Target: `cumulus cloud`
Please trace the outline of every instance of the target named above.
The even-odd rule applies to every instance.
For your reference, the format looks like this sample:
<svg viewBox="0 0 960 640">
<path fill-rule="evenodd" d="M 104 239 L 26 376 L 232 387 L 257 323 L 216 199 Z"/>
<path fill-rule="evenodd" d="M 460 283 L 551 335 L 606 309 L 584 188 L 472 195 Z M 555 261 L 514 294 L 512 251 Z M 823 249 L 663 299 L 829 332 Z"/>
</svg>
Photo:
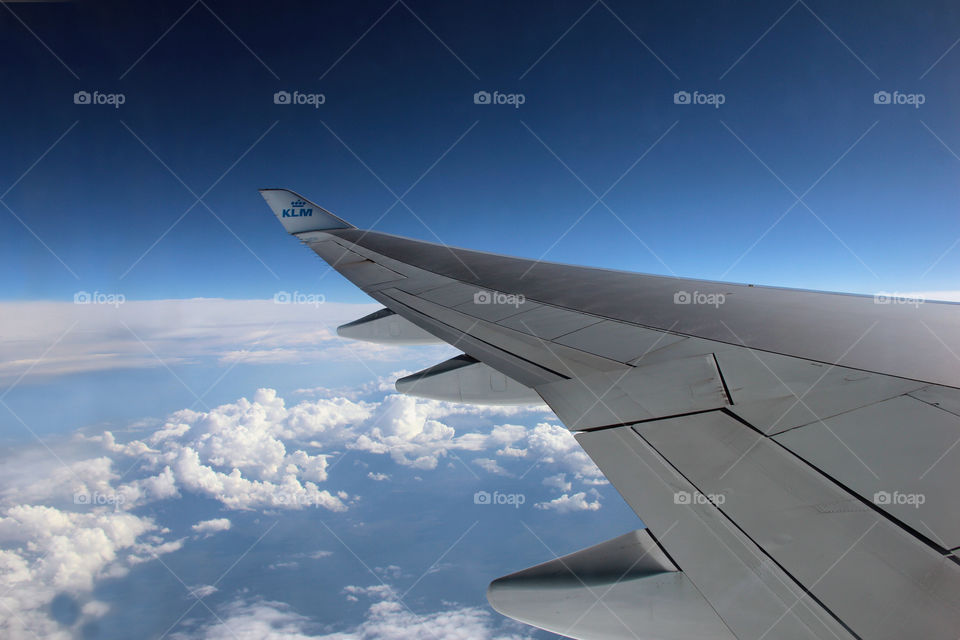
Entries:
<svg viewBox="0 0 960 640">
<path fill-rule="evenodd" d="M 576 441 L 572 434 L 564 427 L 560 425 L 547 423 L 539 423 L 531 431 L 527 439 L 527 445 L 532 455 L 539 462 L 554 465 L 571 473 L 576 479 L 581 480 L 588 484 L 607 484 L 606 480 L 602 473 Z"/>
<path fill-rule="evenodd" d="M 369 597 L 375 600 L 368 609 L 363 622 L 349 630 L 331 633 L 306 617 L 297 613 L 284 603 L 262 600 L 236 600 L 223 609 L 217 622 L 201 629 L 190 637 L 208 640 L 404 640 L 411 638 L 446 640 L 521 640 L 533 637 L 510 622 L 496 619 L 485 609 L 452 605 L 443 610 L 430 613 L 416 613 L 399 600 L 391 587 L 384 585 L 372 587 L 349 587 L 352 598 Z M 173 640 L 188 640 L 186 635 L 173 635 Z"/>
<path fill-rule="evenodd" d="M 111 431 L 90 439 L 101 441 L 109 451 L 139 458 L 147 468 L 164 468 L 182 488 L 219 500 L 232 509 L 323 507 L 333 511 L 344 511 L 348 495 L 319 488 L 318 484 L 327 481 L 327 455 L 306 452 L 314 447 L 289 447 L 290 442 L 302 438 L 317 437 L 342 441 L 343 431 L 354 421 L 363 421 L 369 414 L 369 407 L 342 398 L 303 403 L 289 410 L 273 389 L 260 389 L 251 400 L 245 398 L 204 412 L 186 409 L 174 413 L 163 426 L 147 438 L 118 444 Z"/>
<path fill-rule="evenodd" d="M 192 526 L 192 529 L 199 534 L 210 535 L 217 532 L 226 531 L 231 529 L 232 523 L 228 518 L 218 518 L 202 521 L 197 523 Z"/>
<path fill-rule="evenodd" d="M 601 505 L 600 501 L 596 499 L 592 502 L 587 498 L 588 492 L 579 492 L 572 495 L 565 493 L 558 497 L 548 501 L 535 504 L 535 507 L 542 510 L 551 510 L 561 513 L 567 513 L 581 511 L 595 511 L 600 509 Z M 596 490 L 591 490 L 592 497 L 597 497 Z"/>
<path fill-rule="evenodd" d="M 496 460 L 489 458 L 477 458 L 472 462 L 486 472 L 496 475 L 510 475 L 508 471 L 502 467 L 500 465 Z"/>
<path fill-rule="evenodd" d="M 108 451 L 141 460 L 145 469 L 158 472 L 153 478 L 129 486 L 130 501 L 174 495 L 181 489 L 214 498 L 230 509 L 298 509 L 318 506 L 333 511 L 344 511 L 352 500 L 348 494 L 321 487 L 328 481 L 329 451 L 347 449 L 388 456 L 398 465 L 419 469 L 436 469 L 440 459 L 462 452 L 472 453 L 496 449 L 497 457 L 507 460 L 533 456 L 546 462 L 566 464 L 580 478 L 598 473 L 566 429 L 543 422 L 531 430 L 517 424 L 494 425 L 487 432 L 469 431 L 459 435 L 451 423 L 481 416 L 488 421 L 497 417 L 544 412 L 544 407 L 474 407 L 391 394 L 374 401 L 359 398 L 321 397 L 289 405 L 272 389 L 259 389 L 250 400 L 245 398 L 204 411 L 186 409 L 175 412 L 148 436 L 120 443 L 111 431 L 88 439 L 101 443 Z M 497 459 L 485 455 L 474 462 L 489 473 L 510 474 Z M 371 471 L 368 477 L 375 480 L 388 480 L 388 474 Z M 110 480 L 99 475 L 101 484 Z"/>
<path fill-rule="evenodd" d="M 5 613 L 0 618 L 0 636 L 13 639 L 41 637 L 48 638 L 69 638 L 87 621 L 105 614 L 108 605 L 88 599 L 96 579 L 122 576 L 145 556 L 153 557 L 179 549 L 183 541 L 165 541 L 155 533 L 161 530 L 152 519 L 97 506 L 86 512 L 73 512 L 43 505 L 16 505 L 5 509 L 0 521 L 0 603 Z M 50 617 L 49 605 L 57 596 L 76 604 L 80 612 L 76 619 L 66 626 Z"/>
<path fill-rule="evenodd" d="M 564 427 L 543 421 L 530 428 L 511 421 L 541 419 L 546 407 L 474 407 L 384 393 L 379 380 L 362 393 L 349 396 L 316 392 L 290 405 L 271 388 L 204 411 L 183 409 L 156 423 L 141 423 L 121 432 L 78 436 L 72 443 L 85 451 L 81 459 L 53 458 L 45 451 L 0 465 L 0 595 L 0 603 L 16 615 L 0 617 L 0 637 L 71 637 L 83 623 L 106 613 L 108 606 L 90 597 L 97 580 L 124 576 L 132 567 L 181 548 L 186 539 L 171 539 L 170 532 L 142 514 L 141 506 L 190 494 L 214 499 L 230 510 L 269 510 L 320 507 L 339 513 L 357 499 L 332 485 L 330 458 L 351 451 L 381 456 L 408 470 L 435 470 L 441 461 L 466 455 L 469 464 L 495 474 L 521 474 L 537 464 L 548 465 L 561 480 L 546 485 L 563 492 L 560 497 L 537 506 L 561 512 L 599 509 L 598 494 L 572 488 L 602 481 L 602 476 Z M 256 638 L 265 623 L 277 633 L 285 628 L 308 637 L 393 638 L 404 627 L 456 638 L 455 629 L 469 629 L 472 637 L 495 637 L 482 611 L 466 608 L 428 614 L 410 614 L 387 589 L 359 587 L 344 594 L 347 598 L 378 597 L 363 624 L 341 635 L 313 636 L 310 624 L 281 606 L 251 601 L 236 604 L 230 612 L 238 626 Z M 76 620 L 66 627 L 50 617 L 50 602 L 61 595 L 75 600 Z M 191 527 L 195 538 L 229 530 L 232 520 L 223 517 L 199 521 Z M 211 595 L 213 586 L 201 584 L 191 588 L 195 594 Z M 393 476 L 380 470 L 367 473 L 372 480 L 387 480 Z M 203 631 L 213 639 L 225 630 L 216 625 Z M 297 557 L 272 565 L 278 569 L 291 567 Z M 381 574 L 392 580 L 399 568 L 387 567 Z M 318 559 L 330 556 L 328 551 L 298 556 Z"/>
<path fill-rule="evenodd" d="M 572 488 L 572 483 L 566 479 L 566 474 L 562 473 L 546 477 L 542 480 L 544 485 L 556 488 L 563 492 L 569 492 Z"/>
</svg>

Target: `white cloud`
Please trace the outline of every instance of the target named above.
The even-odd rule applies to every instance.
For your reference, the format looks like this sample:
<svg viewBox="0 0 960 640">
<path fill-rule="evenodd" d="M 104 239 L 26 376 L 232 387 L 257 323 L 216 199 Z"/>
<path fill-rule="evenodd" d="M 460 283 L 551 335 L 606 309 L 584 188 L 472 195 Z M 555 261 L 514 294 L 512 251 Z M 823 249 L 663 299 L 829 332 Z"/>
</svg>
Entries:
<svg viewBox="0 0 960 640">
<path fill-rule="evenodd" d="M 576 441 L 572 434 L 563 426 L 547 423 L 540 423 L 534 427 L 527 440 L 527 444 L 532 454 L 538 461 L 555 465 L 572 473 L 575 478 L 583 480 L 590 484 L 602 484 L 606 482 L 602 473 Z"/>
<path fill-rule="evenodd" d="M 164 541 L 158 536 L 146 535 L 159 531 L 152 519 L 101 507 L 92 508 L 90 512 L 73 512 L 42 505 L 16 505 L 6 509 L 0 519 L 0 602 L 5 613 L 0 618 L 0 636 L 17 640 L 24 638 L 68 638 L 87 621 L 105 614 L 108 609 L 107 604 L 87 599 L 97 578 L 122 576 L 145 555 L 155 556 L 179 549 L 180 541 Z M 79 600 L 81 614 L 71 627 L 63 627 L 49 616 L 49 604 L 58 593 Z"/>
<path fill-rule="evenodd" d="M 529 634 L 510 622 L 496 619 L 487 611 L 478 607 L 460 607 L 453 605 L 443 610 L 431 613 L 415 613 L 398 600 L 390 587 L 379 585 L 375 587 L 350 587 L 355 593 L 352 597 L 372 597 L 377 599 L 368 609 L 362 623 L 346 631 L 329 633 L 311 620 L 295 612 L 287 604 L 262 600 L 237 600 L 224 608 L 217 623 L 206 626 L 189 637 L 207 640 L 404 640 L 411 638 L 421 638 L 441 640 L 519 640 L 531 638 Z M 187 640 L 187 635 L 175 634 L 172 640 Z"/>
<path fill-rule="evenodd" d="M 544 510 L 551 510 L 561 513 L 568 513 L 580 511 L 595 511 L 600 509 L 601 504 L 595 491 L 592 489 L 595 500 L 591 502 L 587 497 L 587 492 L 579 492 L 572 495 L 565 493 L 558 497 L 549 501 L 535 504 L 536 508 Z"/>
<path fill-rule="evenodd" d="M 556 488 L 563 492 L 569 492 L 572 488 L 572 483 L 566 480 L 566 474 L 562 473 L 546 477 L 542 480 L 544 485 Z"/>
<path fill-rule="evenodd" d="M 198 522 L 192 526 L 192 530 L 200 534 L 210 535 L 217 532 L 226 531 L 231 529 L 232 525 L 231 521 L 227 518 L 218 518 Z"/>
<path fill-rule="evenodd" d="M 196 586 L 189 587 L 190 596 L 198 598 L 204 598 L 214 593 L 218 592 L 218 587 L 211 585 L 196 585 Z"/>
<path fill-rule="evenodd" d="M 587 485 L 602 477 L 565 428 L 542 421 L 532 428 L 516 424 L 495 424 L 496 420 L 544 415 L 545 407 L 474 407 L 390 394 L 383 397 L 379 381 L 366 392 L 351 396 L 319 393 L 289 406 L 273 389 L 260 389 L 252 396 L 203 411 L 181 410 L 156 423 L 140 423 L 122 432 L 74 438 L 70 445 L 85 452 L 79 460 L 63 454 L 55 459 L 47 451 L 12 457 L 0 467 L 0 595 L 0 603 L 17 615 L 0 618 L 0 637 L 70 637 L 76 630 L 50 620 L 50 602 L 58 592 L 78 600 L 79 624 L 107 613 L 107 606 L 89 598 L 97 580 L 122 577 L 134 566 L 180 549 L 187 539 L 169 539 L 170 532 L 132 511 L 156 501 L 192 494 L 217 499 L 228 509 L 297 509 L 315 505 L 342 512 L 357 498 L 330 486 L 330 457 L 351 450 L 389 457 L 400 468 L 435 469 L 443 459 L 462 454 L 490 473 L 509 474 L 513 464 L 527 471 L 536 460 L 573 479 L 553 485 L 564 494 L 540 507 L 562 511 L 599 508 L 599 501 L 583 492 L 570 494 L 574 481 Z M 329 637 L 394 638 L 403 626 L 446 633 L 450 622 L 458 620 L 477 637 L 493 637 L 483 612 L 467 608 L 422 615 L 409 614 L 387 591 L 345 591 L 347 598 L 378 597 L 365 622 L 348 633 Z M 306 621 L 295 622 L 289 611 L 249 602 L 233 610 L 254 638 L 263 619 L 249 615 L 255 608 L 279 621 L 290 620 L 295 633 L 310 633 Z M 193 524 L 195 538 L 230 529 L 230 518 L 215 518 Z M 392 476 L 379 470 L 369 472 L 370 479 L 385 480 Z M 194 593 L 210 595 L 211 585 L 196 585 Z M 394 579 L 399 567 L 384 568 L 385 579 Z M 319 551 L 298 557 L 326 558 L 331 552 Z M 274 564 L 274 568 L 290 567 L 297 557 Z M 216 637 L 224 630 L 210 627 L 208 637 Z"/>
<path fill-rule="evenodd" d="M 271 300 L 194 299 L 129 301 L 117 307 L 101 304 L 77 304 L 66 302 L 0 302 L 0 352 L 5 354 L 0 366 L 0 381 L 16 379 L 25 372 L 34 377 L 128 368 L 142 368 L 176 364 L 217 363 L 299 363 L 352 360 L 359 356 L 366 360 L 440 360 L 450 357 L 451 347 L 408 348 L 346 341 L 336 336 L 335 327 L 377 310 L 376 304 L 276 304 Z"/>
<path fill-rule="evenodd" d="M 473 463 L 489 473 L 496 475 L 503 475 L 505 476 L 510 475 L 508 471 L 502 467 L 500 465 L 496 460 L 489 458 L 478 458 L 473 460 Z"/>
<path fill-rule="evenodd" d="M 355 497 L 322 487 L 328 481 L 329 453 L 349 449 L 390 457 L 398 465 L 418 469 L 435 469 L 442 458 L 467 453 L 496 452 L 473 459 L 471 463 L 494 475 L 513 475 L 506 463 L 525 458 L 567 472 L 578 482 L 588 485 L 605 482 L 602 475 L 565 427 L 543 421 L 531 429 L 517 424 L 501 424 L 477 431 L 477 417 L 489 422 L 498 417 L 541 414 L 545 407 L 476 407 L 390 394 L 375 400 L 330 396 L 288 404 L 272 389 L 259 389 L 250 400 L 245 398 L 204 411 L 178 410 L 144 439 L 119 443 L 110 431 L 94 438 L 111 452 L 141 459 L 145 469 L 160 471 L 155 477 L 129 485 L 130 501 L 154 499 L 185 490 L 214 498 L 230 509 L 296 509 L 318 506 L 334 511 L 344 511 Z M 368 478 L 381 481 L 391 477 L 382 471 L 369 471 Z M 452 425 L 461 420 L 472 429 L 459 435 Z M 99 472 L 100 484 L 110 482 Z"/>
<path fill-rule="evenodd" d="M 363 421 L 370 413 L 369 407 L 342 398 L 328 399 L 302 403 L 289 410 L 273 389 L 260 389 L 250 401 L 245 398 L 203 412 L 186 409 L 173 413 L 164 425 L 144 441 L 135 440 L 118 445 L 112 433 L 106 431 L 100 440 L 108 450 L 137 457 L 149 468 L 164 468 L 161 474 L 151 485 L 155 494 L 175 483 L 182 488 L 220 500 L 225 506 L 235 509 L 324 507 L 333 511 L 344 511 L 347 497 L 317 487 L 327 480 L 327 456 L 287 446 L 298 437 L 327 439 L 342 442 L 345 430 L 354 421 Z"/>
</svg>

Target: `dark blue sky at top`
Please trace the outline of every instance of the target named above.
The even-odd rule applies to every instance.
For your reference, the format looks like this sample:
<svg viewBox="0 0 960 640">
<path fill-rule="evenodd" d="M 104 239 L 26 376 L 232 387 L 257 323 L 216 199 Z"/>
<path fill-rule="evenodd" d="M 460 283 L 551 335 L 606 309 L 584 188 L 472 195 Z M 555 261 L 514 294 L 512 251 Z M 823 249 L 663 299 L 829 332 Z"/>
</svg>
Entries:
<svg viewBox="0 0 960 640">
<path fill-rule="evenodd" d="M 76 290 L 120 291 L 131 299 L 174 297 L 265 298 L 280 290 L 315 291 L 346 302 L 365 298 L 335 273 L 319 280 L 326 267 L 284 233 L 255 190 L 264 186 L 288 186 L 359 226 L 477 249 L 581 264 L 694 277 L 851 291 L 955 289 L 960 248 L 945 254 L 960 234 L 957 206 L 960 139 L 960 46 L 946 53 L 960 36 L 960 6 L 950 2 L 790 3 L 469 2 L 229 3 L 212 0 L 192 6 L 190 2 L 13 4 L 0 12 L 3 97 L 0 101 L 0 193 L 7 190 L 69 128 L 69 132 L 4 197 L 0 212 L 0 266 L 8 275 L 0 292 L 4 299 L 70 299 Z M 80 90 L 125 94 L 123 106 L 74 105 L 72 95 Z M 277 90 L 325 94 L 323 106 L 274 105 Z M 725 94 L 722 107 L 673 104 L 679 90 Z M 473 104 L 479 90 L 524 94 L 522 107 Z M 873 104 L 879 90 L 924 94 L 922 107 Z M 648 154 L 567 233 L 590 206 L 648 150 Z M 779 223 L 756 242 L 793 203 L 826 172 L 803 200 Z M 197 205 L 170 229 L 196 199 L 181 181 L 205 200 Z"/>
</svg>

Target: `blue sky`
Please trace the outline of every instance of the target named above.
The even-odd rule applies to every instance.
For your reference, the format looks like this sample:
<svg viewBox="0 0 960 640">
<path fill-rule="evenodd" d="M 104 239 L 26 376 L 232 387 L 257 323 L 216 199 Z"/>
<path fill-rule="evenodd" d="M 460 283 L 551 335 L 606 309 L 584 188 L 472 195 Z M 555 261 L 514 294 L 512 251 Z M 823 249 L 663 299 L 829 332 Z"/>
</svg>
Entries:
<svg viewBox="0 0 960 640">
<path fill-rule="evenodd" d="M 959 139 L 953 126 L 958 100 L 954 43 L 960 27 L 956 6 L 932 3 L 924 9 L 883 2 L 866 9 L 810 4 L 745 6 L 710 3 L 634 5 L 561 3 L 550 6 L 479 3 L 454 6 L 376 3 L 239 8 L 167 3 L 149 8 L 82 4 L 24 5 L 11 8 L 64 64 L 10 15 L 5 15 L 4 55 L 23 61 L 4 70 L 13 91 L 4 99 L 2 182 L 8 188 L 57 140 L 64 136 L 3 199 L 50 251 L 8 212 L 1 218 L 4 267 L 26 276 L 5 282 L 5 299 L 64 299 L 78 289 L 121 291 L 131 299 L 174 297 L 265 297 L 280 288 L 318 289 L 347 302 L 363 298 L 335 274 L 317 282 L 318 265 L 278 229 L 255 191 L 260 186 L 289 186 L 358 225 L 468 247 L 574 263 L 704 278 L 848 291 L 953 289 L 960 253 L 948 251 L 960 233 L 956 212 Z M 482 90 L 524 94 L 522 106 L 474 104 L 473 93 Z M 73 104 L 74 91 L 124 94 L 121 107 Z M 273 104 L 277 90 L 324 94 L 323 106 Z M 924 94 L 921 107 L 873 103 L 876 91 Z M 724 94 L 723 106 L 674 104 L 676 91 Z M 599 204 L 590 206 L 636 162 Z M 202 201 L 175 223 L 214 184 Z"/>
<path fill-rule="evenodd" d="M 74 638 L 263 636 L 386 639 L 453 629 L 475 638 L 551 637 L 506 622 L 487 608 L 483 591 L 491 579 L 642 526 L 547 409 L 476 410 L 397 396 L 392 380 L 452 356 L 450 347 L 386 348 L 340 341 L 334 327 L 376 309 L 368 298 L 284 232 L 256 190 L 287 186 L 363 228 L 530 258 L 678 276 L 852 292 L 935 292 L 956 298 L 960 252 L 959 7 L 949 2 L 844 4 L 805 1 L 775 3 L 479 2 L 166 3 L 13 3 L 0 9 L 5 94 L 0 106 L 0 440 L 5 446 L 0 478 L 0 636 Z M 474 504 L 477 490 L 524 496 L 519 509 Z M 318 294 L 324 305 L 274 305 L 279 290 Z M 122 296 L 122 305 L 74 305 L 80 291 Z M 275 104 L 277 92 L 311 96 L 317 104 Z M 76 497 L 124 498 L 116 508 Z M 483 91 L 509 104 L 485 104 Z"/>
</svg>

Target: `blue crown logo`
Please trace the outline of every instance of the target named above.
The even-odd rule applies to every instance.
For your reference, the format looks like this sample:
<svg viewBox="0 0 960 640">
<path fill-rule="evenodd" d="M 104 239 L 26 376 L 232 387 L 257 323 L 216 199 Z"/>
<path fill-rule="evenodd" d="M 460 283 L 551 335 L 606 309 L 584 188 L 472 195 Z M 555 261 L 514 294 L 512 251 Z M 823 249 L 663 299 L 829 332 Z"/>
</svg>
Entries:
<svg viewBox="0 0 960 640">
<path fill-rule="evenodd" d="M 304 207 L 306 204 L 306 202 L 302 200 L 296 200 L 291 202 L 290 206 L 295 208 Z"/>
</svg>

